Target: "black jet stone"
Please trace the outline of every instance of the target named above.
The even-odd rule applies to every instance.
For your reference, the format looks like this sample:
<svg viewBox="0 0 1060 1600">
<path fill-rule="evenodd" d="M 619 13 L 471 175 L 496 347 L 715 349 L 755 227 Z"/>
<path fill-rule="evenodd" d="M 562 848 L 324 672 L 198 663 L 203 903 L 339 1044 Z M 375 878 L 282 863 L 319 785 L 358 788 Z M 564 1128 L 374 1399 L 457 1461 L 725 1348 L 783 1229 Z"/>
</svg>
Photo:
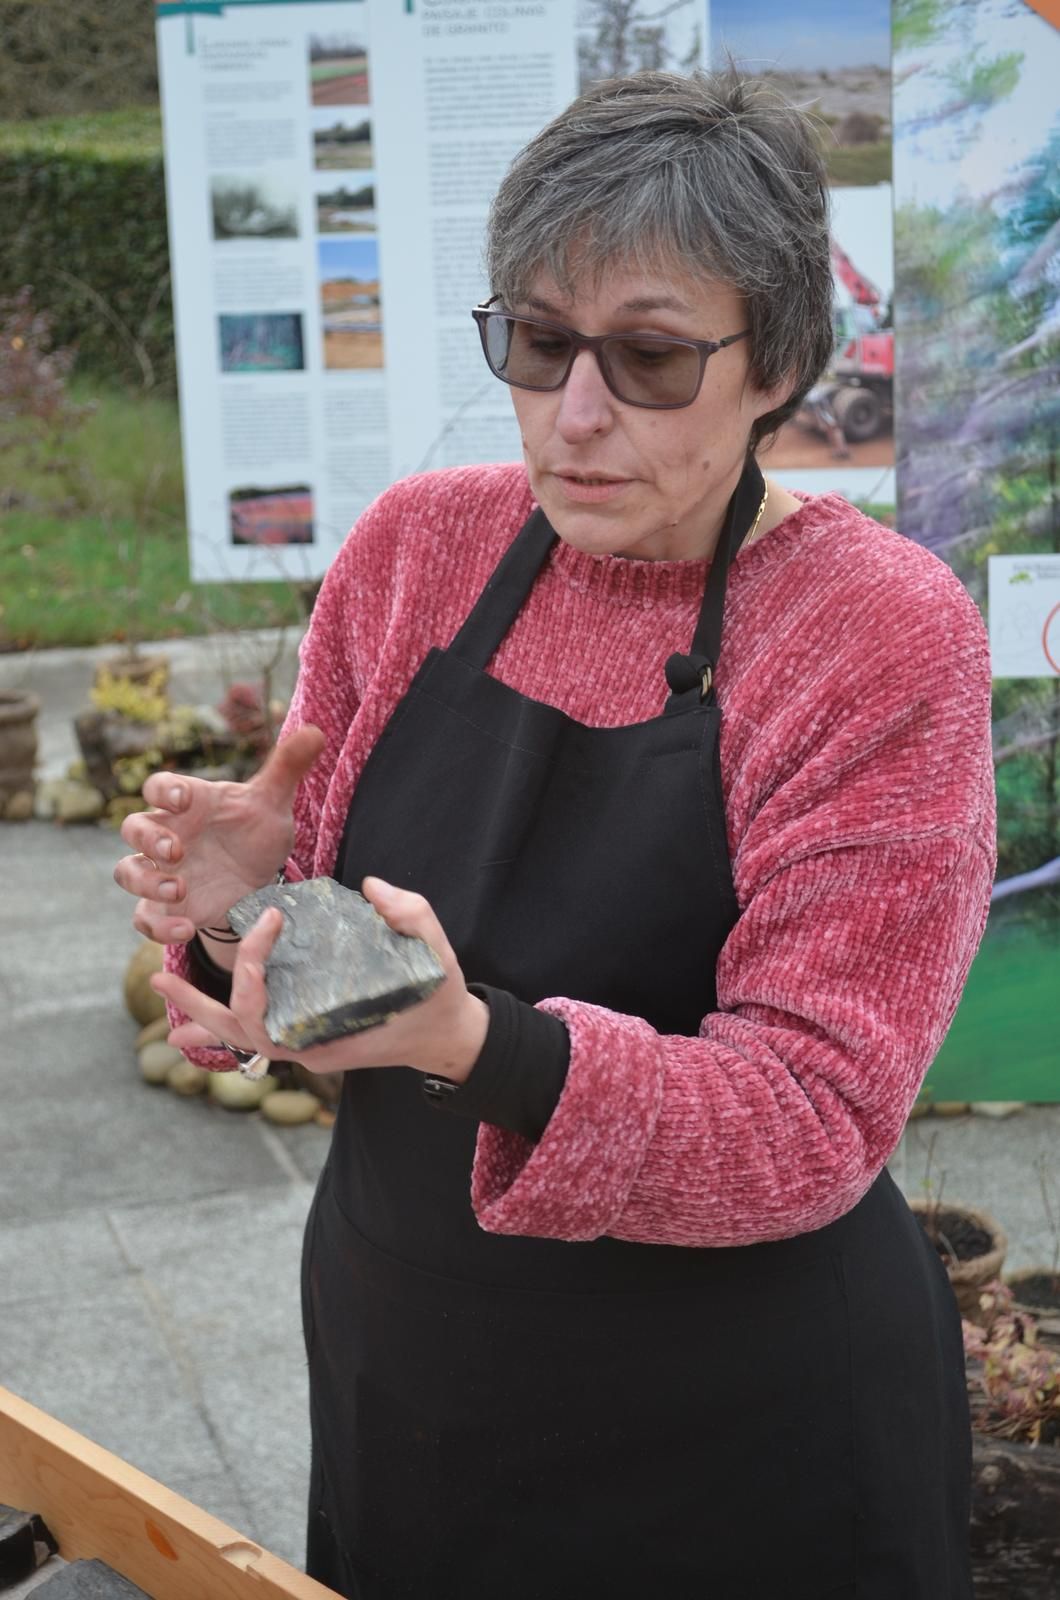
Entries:
<svg viewBox="0 0 1060 1600">
<path fill-rule="evenodd" d="M 341 1038 L 378 1025 L 428 998 L 442 982 L 445 974 L 437 956 L 423 940 L 394 933 L 363 896 L 327 877 L 267 887 L 246 896 L 229 911 L 229 923 L 243 937 L 268 907 L 278 907 L 284 914 L 284 927 L 266 963 L 265 975 L 268 1000 L 265 1027 L 272 1042 L 295 1051 Z"/>
<path fill-rule="evenodd" d="M 32 1574 L 48 1555 L 57 1553 L 58 1545 L 42 1520 L 38 1515 L 0 1504 L 0 1589 L 8 1587 Z"/>
<path fill-rule="evenodd" d="M 147 1593 L 100 1560 L 77 1560 L 63 1567 L 33 1590 L 34 1600 L 152 1600 Z"/>
</svg>

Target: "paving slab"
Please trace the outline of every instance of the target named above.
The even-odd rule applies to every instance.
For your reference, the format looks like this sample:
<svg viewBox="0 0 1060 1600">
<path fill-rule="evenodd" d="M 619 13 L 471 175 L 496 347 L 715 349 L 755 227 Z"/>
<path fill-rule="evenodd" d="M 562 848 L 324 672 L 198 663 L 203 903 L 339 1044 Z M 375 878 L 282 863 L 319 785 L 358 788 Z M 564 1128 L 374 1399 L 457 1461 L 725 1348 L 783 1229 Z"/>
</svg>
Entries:
<svg viewBox="0 0 1060 1600">
<path fill-rule="evenodd" d="M 19 1029 L 20 1070 L 5 1074 L 5 1114 L 0 1124 L 0 1219 L 24 1220 L 134 1202 L 172 1201 L 178 1204 L 202 1194 L 235 1191 L 289 1181 L 265 1138 L 258 1118 L 237 1119 L 204 1099 L 184 1100 L 162 1088 L 149 1088 L 139 1078 L 125 1024 L 113 1002 L 74 1018 L 59 1016 Z"/>
<path fill-rule="evenodd" d="M 15 1307 L 22 1317 L 38 1315 L 40 1308 L 29 1303 L 54 1299 L 58 1285 L 66 1296 L 76 1300 L 121 1281 L 128 1273 L 128 1262 L 115 1233 L 103 1212 L 93 1209 L 81 1214 L 64 1213 L 41 1220 L 34 1216 L 27 1220 L 6 1219 L 0 1230 L 0 1315 L 5 1307 Z"/>
<path fill-rule="evenodd" d="M 194 1388 L 183 1381 L 164 1331 L 138 1284 L 131 1279 L 90 1294 L 69 1298 L 58 1281 L 51 1299 L 37 1302 L 35 1316 L 24 1315 L 21 1306 L 7 1306 L 0 1310 L 0 1383 L 166 1484 L 228 1474 L 231 1465 L 203 1416 Z"/>
</svg>

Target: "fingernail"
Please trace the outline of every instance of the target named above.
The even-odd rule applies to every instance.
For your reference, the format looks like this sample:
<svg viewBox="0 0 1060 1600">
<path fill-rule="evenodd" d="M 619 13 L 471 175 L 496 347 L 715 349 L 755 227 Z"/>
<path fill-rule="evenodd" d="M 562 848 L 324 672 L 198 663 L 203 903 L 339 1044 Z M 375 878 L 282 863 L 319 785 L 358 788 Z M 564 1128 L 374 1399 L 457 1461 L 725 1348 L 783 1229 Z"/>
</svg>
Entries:
<svg viewBox="0 0 1060 1600">
<path fill-rule="evenodd" d="M 174 785 L 169 792 L 169 803 L 175 807 L 179 807 L 183 800 L 183 790 L 181 786 Z"/>
<path fill-rule="evenodd" d="M 178 887 L 176 880 L 163 880 L 159 886 L 159 892 L 163 899 L 176 899 Z"/>
<path fill-rule="evenodd" d="M 171 860 L 173 847 L 171 839 L 165 838 L 158 841 L 155 853 L 164 860 Z"/>
</svg>

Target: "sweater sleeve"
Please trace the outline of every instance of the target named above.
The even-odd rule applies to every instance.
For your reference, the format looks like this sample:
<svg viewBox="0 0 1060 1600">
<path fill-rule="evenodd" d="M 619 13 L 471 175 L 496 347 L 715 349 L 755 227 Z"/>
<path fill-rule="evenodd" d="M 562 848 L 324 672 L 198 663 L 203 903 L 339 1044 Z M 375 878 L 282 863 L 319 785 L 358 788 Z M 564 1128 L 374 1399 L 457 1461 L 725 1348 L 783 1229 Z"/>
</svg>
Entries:
<svg viewBox="0 0 1060 1600">
<path fill-rule="evenodd" d="M 740 915 L 718 962 L 718 1010 L 704 1018 L 697 1037 L 660 1036 L 643 1020 L 560 997 L 540 1002 L 570 1030 L 570 1062 L 563 1092 L 538 1144 L 487 1125 L 479 1131 L 471 1194 L 479 1224 L 489 1231 L 584 1241 L 600 1236 L 692 1246 L 738 1246 L 815 1230 L 843 1215 L 861 1198 L 892 1154 L 928 1066 L 943 1041 L 985 924 L 995 861 L 989 663 L 981 622 L 966 596 L 946 573 L 937 616 L 885 674 L 856 678 L 858 650 L 829 662 L 834 688 L 810 671 L 802 690 L 786 695 L 741 742 L 741 769 L 729 782 L 741 823 L 732 850 Z"/>
</svg>

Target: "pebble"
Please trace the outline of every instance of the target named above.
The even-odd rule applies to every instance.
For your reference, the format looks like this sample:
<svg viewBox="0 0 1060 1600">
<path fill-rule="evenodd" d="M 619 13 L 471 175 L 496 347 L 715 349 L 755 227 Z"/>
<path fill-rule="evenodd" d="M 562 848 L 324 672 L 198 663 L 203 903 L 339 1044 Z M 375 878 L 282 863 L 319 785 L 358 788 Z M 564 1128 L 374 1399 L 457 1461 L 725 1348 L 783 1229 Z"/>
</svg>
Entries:
<svg viewBox="0 0 1060 1600">
<path fill-rule="evenodd" d="M 105 804 L 103 795 L 90 784 L 69 780 L 59 780 L 56 788 L 54 818 L 61 825 L 94 822 L 102 815 Z"/>
<path fill-rule="evenodd" d="M 277 1080 L 267 1074 L 259 1079 L 247 1078 L 237 1071 L 211 1073 L 208 1093 L 211 1099 L 230 1110 L 255 1110 L 272 1094 L 277 1091 Z"/>
<path fill-rule="evenodd" d="M 138 1060 L 141 1074 L 147 1084 L 162 1085 L 168 1083 L 171 1070 L 181 1064 L 185 1059 L 179 1050 L 162 1041 L 155 1040 L 147 1043 L 138 1053 Z"/>
<path fill-rule="evenodd" d="M 208 1070 L 199 1067 L 182 1056 L 180 1060 L 169 1068 L 166 1079 L 169 1088 L 181 1096 L 194 1096 L 204 1092 L 211 1074 Z"/>
<path fill-rule="evenodd" d="M 124 997 L 127 1010 L 142 1027 L 165 1016 L 166 1011 L 164 999 L 151 988 L 149 980 L 153 974 L 162 970 L 163 946 L 145 939 L 136 950 L 128 963 L 124 980 Z"/>
<path fill-rule="evenodd" d="M 29 820 L 34 815 L 34 793 L 30 790 L 20 790 L 9 796 L 3 808 L 3 820 L 17 822 Z"/>
<path fill-rule="evenodd" d="M 966 1114 L 971 1109 L 970 1103 L 937 1101 L 932 1103 L 931 1109 L 935 1115 L 942 1117 L 952 1117 Z"/>
<path fill-rule="evenodd" d="M 283 1125 L 295 1125 L 315 1120 L 320 1105 L 318 1098 L 307 1090 L 276 1090 L 268 1095 L 262 1104 L 263 1115 L 272 1122 Z"/>
<path fill-rule="evenodd" d="M 146 1045 L 161 1040 L 165 1041 L 170 1030 L 167 1016 L 163 1016 L 149 1023 L 140 1030 L 135 1041 L 135 1048 L 138 1052 Z"/>
<path fill-rule="evenodd" d="M 971 1104 L 971 1110 L 975 1114 L 998 1120 L 1011 1116 L 1022 1110 L 1025 1102 L 1012 1102 L 996 1101 L 994 1102 L 975 1102 Z"/>
</svg>

